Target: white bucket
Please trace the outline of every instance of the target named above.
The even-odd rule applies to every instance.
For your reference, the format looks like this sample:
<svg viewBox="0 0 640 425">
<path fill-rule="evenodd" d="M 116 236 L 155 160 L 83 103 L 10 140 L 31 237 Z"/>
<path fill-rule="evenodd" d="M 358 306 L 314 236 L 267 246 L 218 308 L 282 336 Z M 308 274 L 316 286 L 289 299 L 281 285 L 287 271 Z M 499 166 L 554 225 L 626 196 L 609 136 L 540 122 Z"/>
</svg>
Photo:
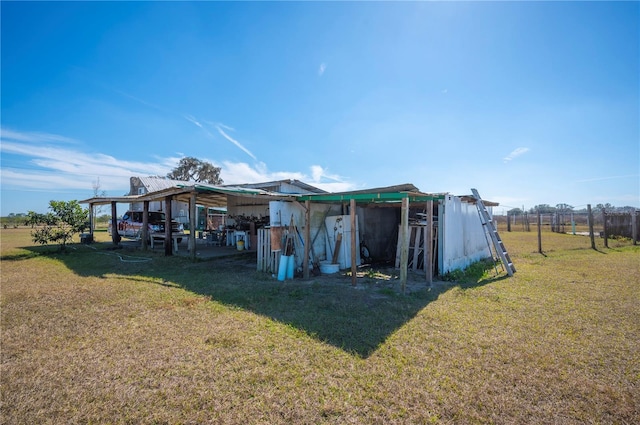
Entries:
<svg viewBox="0 0 640 425">
<path fill-rule="evenodd" d="M 320 261 L 319 264 L 320 270 L 322 274 L 333 274 L 338 272 L 339 270 L 339 264 L 333 264 L 328 260 L 323 260 L 325 261 Z"/>
</svg>

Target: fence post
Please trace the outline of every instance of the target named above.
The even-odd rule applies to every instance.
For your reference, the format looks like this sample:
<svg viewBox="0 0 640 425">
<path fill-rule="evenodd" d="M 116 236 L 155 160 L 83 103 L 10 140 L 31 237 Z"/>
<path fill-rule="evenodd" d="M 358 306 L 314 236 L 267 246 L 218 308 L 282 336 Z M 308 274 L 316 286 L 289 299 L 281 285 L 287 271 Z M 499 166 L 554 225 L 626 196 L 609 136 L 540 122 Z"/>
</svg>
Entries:
<svg viewBox="0 0 640 425">
<path fill-rule="evenodd" d="M 596 249 L 594 236 L 593 223 L 593 217 L 592 213 L 591 206 L 590 204 L 587 204 L 588 219 L 589 225 L 589 231 L 591 243 L 591 248 L 595 250 Z"/>
<path fill-rule="evenodd" d="M 541 216 L 539 208 L 537 211 L 537 222 L 538 242 L 538 251 L 541 255 L 542 253 L 541 232 Z"/>
<path fill-rule="evenodd" d="M 606 212 L 603 208 L 602 214 L 603 218 L 603 229 L 604 245 L 606 248 L 610 248 L 608 246 L 608 236 L 607 221 L 607 217 Z"/>
<path fill-rule="evenodd" d="M 637 212 L 635 208 L 634 207 L 631 214 L 632 224 L 632 235 L 633 245 L 637 245 L 637 225 L 636 220 L 637 216 Z"/>
<path fill-rule="evenodd" d="M 507 212 L 507 232 L 511 232 L 511 218 L 509 214 L 509 212 Z"/>
</svg>

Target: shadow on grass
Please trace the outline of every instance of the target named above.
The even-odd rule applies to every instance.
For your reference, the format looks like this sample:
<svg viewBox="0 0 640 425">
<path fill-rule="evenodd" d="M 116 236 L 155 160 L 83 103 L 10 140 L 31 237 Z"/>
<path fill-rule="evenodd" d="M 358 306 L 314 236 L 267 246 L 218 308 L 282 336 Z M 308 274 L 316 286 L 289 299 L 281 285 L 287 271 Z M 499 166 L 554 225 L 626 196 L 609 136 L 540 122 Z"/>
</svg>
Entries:
<svg viewBox="0 0 640 425">
<path fill-rule="evenodd" d="M 179 287 L 231 307 L 253 312 L 294 327 L 321 341 L 363 358 L 370 356 L 389 336 L 413 318 L 418 312 L 445 292 L 458 285 L 466 289 L 487 284 L 505 278 L 500 276 L 471 283 L 440 282 L 429 287 L 424 283 L 423 276 L 416 275 L 408 282 L 406 294 L 400 293 L 398 279 L 358 278 L 358 284 L 353 288 L 350 276 L 341 275 L 321 276 L 305 281 L 298 279 L 280 282 L 267 274 L 256 271 L 255 256 L 241 256 L 193 262 L 183 257 L 166 257 L 157 253 L 128 250 L 116 252 L 108 250 L 109 244 L 94 244 L 92 248 L 79 245 L 72 255 L 53 253 L 47 253 L 48 257 L 58 259 L 79 276 L 106 277 L 169 287 Z M 33 255 L 42 254 L 41 250 L 34 250 Z M 128 262 L 127 258 L 142 259 Z"/>
</svg>

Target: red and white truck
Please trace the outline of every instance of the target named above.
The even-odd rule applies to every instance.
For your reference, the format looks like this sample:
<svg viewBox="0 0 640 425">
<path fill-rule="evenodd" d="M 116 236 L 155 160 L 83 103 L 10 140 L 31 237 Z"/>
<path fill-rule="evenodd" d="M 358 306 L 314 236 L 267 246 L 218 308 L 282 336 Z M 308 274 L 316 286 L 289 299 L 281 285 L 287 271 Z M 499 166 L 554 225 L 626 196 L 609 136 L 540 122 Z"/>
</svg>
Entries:
<svg viewBox="0 0 640 425">
<path fill-rule="evenodd" d="M 143 215 L 143 211 L 127 211 L 117 223 L 117 230 L 119 235 L 123 237 L 139 239 L 142 233 Z M 155 237 L 159 238 L 164 237 L 166 216 L 164 212 L 148 212 L 148 229 L 149 237 Z M 182 224 L 172 220 L 171 224 L 172 230 L 172 234 L 184 234 L 184 229 Z M 109 235 L 112 235 L 112 223 L 110 220 L 108 228 Z M 181 238 L 177 238 L 177 242 L 181 243 Z"/>
</svg>

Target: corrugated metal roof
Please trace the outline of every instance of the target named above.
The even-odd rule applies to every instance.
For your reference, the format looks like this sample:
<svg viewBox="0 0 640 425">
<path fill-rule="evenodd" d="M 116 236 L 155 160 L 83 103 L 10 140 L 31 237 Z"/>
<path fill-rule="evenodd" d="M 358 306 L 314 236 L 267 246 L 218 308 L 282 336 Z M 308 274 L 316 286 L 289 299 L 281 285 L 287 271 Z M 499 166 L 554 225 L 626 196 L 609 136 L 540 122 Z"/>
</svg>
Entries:
<svg viewBox="0 0 640 425">
<path fill-rule="evenodd" d="M 412 184 L 402 184 L 391 186 L 345 192 L 322 194 L 311 194 L 298 196 L 298 200 L 302 201 L 306 200 L 324 202 L 342 202 L 352 200 L 363 203 L 396 203 L 407 197 L 412 202 L 443 199 L 446 194 L 440 193 L 425 193 L 421 192 Z"/>
<path fill-rule="evenodd" d="M 88 199 L 77 201 L 82 204 L 90 204 L 101 205 L 108 204 L 112 202 L 121 203 L 126 203 L 135 202 L 138 198 L 138 196 L 132 196 L 124 195 L 126 196 L 97 197 L 93 197 Z"/>
<path fill-rule="evenodd" d="M 147 194 L 118 197 L 92 198 L 80 202 L 85 203 L 129 202 L 160 199 L 165 196 L 174 196 L 187 203 L 192 193 L 197 193 L 199 202 L 209 206 L 225 206 L 227 195 L 268 199 L 291 199 L 301 201 L 306 200 L 324 202 L 342 202 L 353 199 L 358 202 L 371 203 L 392 203 L 397 202 L 404 198 L 408 198 L 412 202 L 443 199 L 447 193 L 424 193 L 412 184 L 405 184 L 353 191 L 336 193 L 323 192 L 308 194 L 289 194 L 270 191 L 250 186 L 273 187 L 274 182 L 268 182 L 261 184 L 252 184 L 233 186 L 221 186 L 202 183 L 189 182 L 155 177 L 136 177 L 147 189 Z M 474 202 L 475 198 L 463 195 L 462 199 L 467 202 Z M 486 206 L 494 206 L 499 205 L 490 201 L 484 201 Z M 290 183 L 289 179 L 280 182 Z"/>
<path fill-rule="evenodd" d="M 160 177 L 155 177 L 151 176 L 149 177 L 137 177 L 140 182 L 147 190 L 147 192 L 154 192 L 174 187 L 185 184 L 195 184 L 195 182 L 188 182 L 176 180 L 169 179 Z"/>
<path fill-rule="evenodd" d="M 262 189 L 268 188 L 277 187 L 284 183 L 294 186 L 298 187 L 303 190 L 307 192 L 314 193 L 329 193 L 321 189 L 296 179 L 283 179 L 285 180 L 272 181 L 268 182 L 250 183 L 243 184 L 237 185 L 230 185 L 237 187 L 253 188 Z M 275 193 L 279 193 L 280 192 L 271 191 Z"/>
</svg>

